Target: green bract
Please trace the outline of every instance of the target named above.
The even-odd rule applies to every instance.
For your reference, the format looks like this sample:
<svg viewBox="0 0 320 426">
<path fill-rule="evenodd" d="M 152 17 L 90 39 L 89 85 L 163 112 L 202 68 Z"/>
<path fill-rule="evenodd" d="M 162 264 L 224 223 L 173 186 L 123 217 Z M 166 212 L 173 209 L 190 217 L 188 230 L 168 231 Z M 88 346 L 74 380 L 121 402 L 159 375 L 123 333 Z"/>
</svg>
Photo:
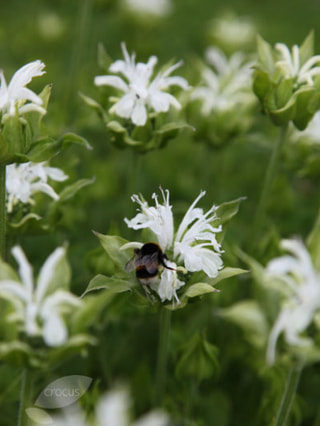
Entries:
<svg viewBox="0 0 320 426">
<path fill-rule="evenodd" d="M 275 125 L 281 126 L 291 121 L 300 130 L 305 129 L 315 113 L 320 107 L 320 80 L 319 76 L 320 70 L 320 56 L 313 56 L 314 35 L 312 31 L 300 47 L 295 45 L 290 52 L 287 46 L 279 42 L 273 47 L 258 35 L 257 39 L 258 61 L 254 68 L 253 77 L 253 90 L 261 102 L 264 113 L 269 116 Z"/>
</svg>

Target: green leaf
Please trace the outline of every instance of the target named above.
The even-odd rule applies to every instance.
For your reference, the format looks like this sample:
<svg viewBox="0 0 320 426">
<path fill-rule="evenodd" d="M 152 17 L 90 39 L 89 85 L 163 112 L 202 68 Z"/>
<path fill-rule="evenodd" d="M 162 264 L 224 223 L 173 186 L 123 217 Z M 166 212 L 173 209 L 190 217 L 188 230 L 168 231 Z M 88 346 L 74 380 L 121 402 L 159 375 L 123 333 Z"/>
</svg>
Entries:
<svg viewBox="0 0 320 426">
<path fill-rule="evenodd" d="M 278 108 L 282 108 L 286 106 L 289 100 L 293 93 L 293 79 L 291 78 L 285 78 L 287 79 L 282 79 L 276 87 L 275 90 L 275 99 L 276 107 Z"/>
<path fill-rule="evenodd" d="M 110 277 L 103 275 L 99 274 L 90 281 L 88 286 L 84 293 L 80 296 L 83 297 L 90 292 L 95 291 L 103 290 L 107 290 L 113 294 L 120 293 L 128 291 L 131 291 L 132 287 L 128 281 L 120 278 L 114 277 Z"/>
<path fill-rule="evenodd" d="M 16 340 L 8 342 L 0 342 L 0 359 L 9 364 L 18 367 L 24 366 L 24 365 L 28 364 L 28 360 L 32 357 L 32 351 L 29 345 L 23 342 Z"/>
<path fill-rule="evenodd" d="M 255 69 L 252 76 L 253 78 L 253 91 L 258 98 L 263 102 L 266 97 L 267 93 L 270 92 L 273 86 L 270 79 L 269 75 L 265 72 L 259 69 Z"/>
<path fill-rule="evenodd" d="M 8 144 L 5 137 L 4 137 L 2 132 L 0 130 L 0 164 L 6 162 L 6 161 L 8 158 Z"/>
<path fill-rule="evenodd" d="M 219 315 L 237 325 L 243 330 L 248 341 L 253 345 L 259 348 L 263 348 L 266 344 L 269 330 L 267 321 L 258 303 L 253 300 L 244 300 L 234 304 L 230 307 L 219 310 Z"/>
<path fill-rule="evenodd" d="M 60 141 L 55 140 L 50 137 L 45 137 L 32 144 L 31 148 L 28 152 L 28 160 L 35 162 L 47 161 L 58 153 L 61 147 Z"/>
<path fill-rule="evenodd" d="M 105 122 L 107 122 L 108 118 L 106 113 L 103 107 L 94 99 L 80 92 L 79 95 L 82 100 L 91 108 L 95 110 L 99 115 L 101 115 Z"/>
<path fill-rule="evenodd" d="M 218 273 L 217 277 L 214 278 L 209 280 L 208 283 L 209 281 L 210 286 L 214 286 L 221 281 L 228 278 L 250 272 L 247 270 L 239 268 L 225 267 Z"/>
<path fill-rule="evenodd" d="M 23 125 L 21 121 L 18 116 L 7 115 L 3 121 L 3 136 L 7 143 L 8 151 L 11 155 L 21 154 L 25 154 L 26 152 L 25 139 L 23 131 Z"/>
<path fill-rule="evenodd" d="M 95 177 L 91 179 L 81 179 L 66 187 L 65 187 L 59 195 L 59 198 L 58 203 L 64 202 L 72 197 L 81 189 L 95 182 Z"/>
<path fill-rule="evenodd" d="M 97 52 L 98 60 L 98 64 L 100 68 L 106 72 L 109 72 L 109 68 L 111 64 L 113 61 L 112 59 L 107 52 L 103 44 L 99 42 L 98 47 L 98 54 Z"/>
<path fill-rule="evenodd" d="M 71 144 L 76 144 L 81 145 L 90 150 L 92 149 L 92 147 L 86 139 L 84 138 L 83 137 L 71 132 L 69 132 L 65 134 L 59 139 L 60 143 L 61 141 L 64 149 L 65 148 L 69 146 Z"/>
<path fill-rule="evenodd" d="M 35 213 L 28 213 L 28 214 L 22 217 L 22 219 L 17 222 L 10 222 L 9 221 L 8 226 L 15 229 L 20 228 L 20 231 L 23 226 L 27 225 L 27 222 L 31 220 L 34 221 L 38 221 L 42 219 L 43 218 Z"/>
<path fill-rule="evenodd" d="M 106 235 L 101 234 L 93 231 L 98 238 L 102 246 L 116 266 L 121 270 L 124 270 L 125 265 L 132 256 L 128 254 L 128 250 L 122 251 L 120 249 L 124 244 L 128 243 L 128 241 L 118 236 Z"/>
<path fill-rule="evenodd" d="M 273 49 L 271 45 L 267 42 L 259 35 L 257 37 L 257 49 L 259 64 L 261 66 L 262 70 L 266 71 L 271 77 L 274 71 L 274 58 Z"/>
<path fill-rule="evenodd" d="M 215 289 L 210 285 L 206 283 L 197 283 L 192 285 L 187 289 L 187 290 L 182 296 L 182 298 L 186 297 L 191 298 L 201 296 L 204 294 L 215 292 L 219 291 Z"/>
<path fill-rule="evenodd" d="M 307 238 L 306 243 L 308 249 L 310 253 L 313 263 L 314 266 L 317 271 L 320 271 L 320 211 L 319 209 L 317 217 L 312 230 Z"/>
<path fill-rule="evenodd" d="M 2 260 L 1 256 L 0 259 L 0 281 L 7 280 L 11 280 L 20 282 L 20 278 L 11 266 Z"/>
<path fill-rule="evenodd" d="M 205 337 L 201 337 L 197 332 L 193 336 L 183 348 L 183 354 L 178 363 L 175 372 L 178 378 L 182 380 L 186 378 L 196 379 L 199 382 L 212 376 L 217 376 L 218 372 L 219 372 L 218 351 L 217 347 L 208 342 Z"/>
<path fill-rule="evenodd" d="M 296 127 L 300 130 L 304 130 L 307 126 L 309 122 L 318 108 L 319 102 L 318 96 L 313 88 L 305 88 L 298 90 L 295 94 L 295 112 L 294 116 L 293 121 Z M 313 98 L 318 101 L 316 103 Z"/>
<path fill-rule="evenodd" d="M 240 204 L 242 201 L 246 200 L 246 197 L 241 197 L 237 199 L 232 201 L 223 203 L 218 206 L 217 213 L 218 218 L 215 222 L 215 225 L 223 225 L 228 222 L 231 218 L 237 214 L 239 210 Z"/>
<path fill-rule="evenodd" d="M 292 120 L 294 116 L 296 107 L 295 97 L 293 95 L 288 102 L 283 108 L 275 109 L 269 109 L 268 113 L 273 123 L 278 126 L 282 126 Z"/>
<path fill-rule="evenodd" d="M 314 32 L 312 29 L 300 47 L 299 50 L 300 64 L 302 65 L 310 58 L 314 55 Z"/>
</svg>

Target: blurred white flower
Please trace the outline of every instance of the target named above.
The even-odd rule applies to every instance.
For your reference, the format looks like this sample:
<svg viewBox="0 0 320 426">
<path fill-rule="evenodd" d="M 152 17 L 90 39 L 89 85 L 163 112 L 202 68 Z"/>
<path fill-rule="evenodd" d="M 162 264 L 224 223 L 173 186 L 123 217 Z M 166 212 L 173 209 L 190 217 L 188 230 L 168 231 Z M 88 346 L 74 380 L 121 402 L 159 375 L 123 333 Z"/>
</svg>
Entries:
<svg viewBox="0 0 320 426">
<path fill-rule="evenodd" d="M 44 114 L 47 112 L 41 106 L 43 102 L 41 98 L 25 86 L 29 84 L 33 78 L 43 75 L 46 71 L 42 71 L 46 65 L 39 60 L 27 64 L 15 72 L 8 86 L 7 86 L 3 71 L 0 71 L 0 111 L 3 113 L 7 113 L 11 115 L 15 115 L 18 109 L 19 114 L 32 110 L 36 110 Z M 30 101 L 30 103 L 25 103 L 26 101 Z"/>
<path fill-rule="evenodd" d="M 237 108 L 241 108 L 252 105 L 255 99 L 251 89 L 251 70 L 252 62 L 244 62 L 245 56 L 240 52 L 236 52 L 228 59 L 220 49 L 215 47 L 211 47 L 206 52 L 206 60 L 212 67 L 204 66 L 202 73 L 202 77 L 203 83 L 194 89 L 191 95 L 191 100 L 200 100 L 202 103 L 202 109 L 201 110 L 203 115 L 208 115 L 215 111 L 228 111 Z"/>
<path fill-rule="evenodd" d="M 12 212 L 13 208 L 18 202 L 34 204 L 32 197 L 35 193 L 40 192 L 45 193 L 55 200 L 59 200 L 59 196 L 47 182 L 49 178 L 56 181 L 65 181 L 68 177 L 63 171 L 57 168 L 47 166 L 45 162 L 37 163 L 27 162 L 27 163 L 7 165 L 6 170 L 7 212 Z"/>
<path fill-rule="evenodd" d="M 157 195 L 154 193 L 152 197 L 155 201 L 155 206 L 149 207 L 146 201 L 137 195 L 132 195 L 132 200 L 140 205 L 139 212 L 132 220 L 125 219 L 127 226 L 136 230 L 147 228 L 153 232 L 163 252 L 171 251 L 172 255 L 172 261 L 166 261 L 167 266 L 172 269 L 164 268 L 161 273 L 160 282 L 155 284 L 151 284 L 151 287 L 157 291 L 162 301 L 175 299 L 179 302 L 176 290 L 183 286 L 185 283 L 177 278 L 177 265 L 182 265 L 184 269 L 190 272 L 202 271 L 211 278 L 217 277 L 218 272 L 223 266 L 221 258 L 221 246 L 216 239 L 216 233 L 222 232 L 222 226 L 215 227 L 211 224 L 217 219 L 216 212 L 218 207 L 212 206 L 205 214 L 202 208 L 195 207 L 199 200 L 206 194 L 203 190 L 190 207 L 184 216 L 175 234 L 172 207 L 169 203 L 169 190 L 164 191 L 161 189 L 163 200 L 163 204 L 159 203 Z"/>
<path fill-rule="evenodd" d="M 162 17 L 168 15 L 172 8 L 171 0 L 124 0 L 123 2 L 125 7 L 131 12 L 136 14 L 149 15 L 156 17 Z"/>
<path fill-rule="evenodd" d="M 149 108 L 158 113 L 163 112 L 167 112 L 171 106 L 178 109 L 182 107 L 173 95 L 165 92 L 169 87 L 175 85 L 184 89 L 188 89 L 188 83 L 184 78 L 177 76 L 169 76 L 175 69 L 182 65 L 180 61 L 161 73 L 160 71 L 152 81 L 151 79 L 154 69 L 158 61 L 155 56 L 151 56 L 147 63 L 135 63 L 135 56 L 134 52 L 130 57 L 124 43 L 121 44 L 124 60 L 118 60 L 111 64 L 109 70 L 113 73 L 121 73 L 126 79 L 114 75 L 96 76 L 93 83 L 98 86 L 111 86 L 125 93 L 111 108 L 110 112 L 124 118 L 130 119 L 135 125 L 140 126 L 145 125 Z"/>
<path fill-rule="evenodd" d="M 320 55 L 313 56 L 308 59 L 305 63 L 301 63 L 300 50 L 298 46 L 294 45 L 291 52 L 285 44 L 281 43 L 276 43 L 275 48 L 279 54 L 279 58 L 275 65 L 281 72 L 286 78 L 292 78 L 296 79 L 296 83 L 297 85 L 301 84 L 314 85 L 313 77 L 320 74 Z"/>
<path fill-rule="evenodd" d="M 212 20 L 209 30 L 209 34 L 213 39 L 214 42 L 229 51 L 236 50 L 247 47 L 254 43 L 257 30 L 255 25 L 251 19 L 247 17 L 238 17 L 233 14 L 229 14 L 228 16 Z"/>
<path fill-rule="evenodd" d="M 47 346 L 58 346 L 62 345 L 67 341 L 68 333 L 63 317 L 64 312 L 68 312 L 73 308 L 80 306 L 81 303 L 79 299 L 66 290 L 59 289 L 59 282 L 55 283 L 55 276 L 61 260 L 65 255 L 65 249 L 61 247 L 58 248 L 49 256 L 40 270 L 36 286 L 33 277 L 33 269 L 20 246 L 14 246 L 11 252 L 18 264 L 20 279 L 7 279 L 0 281 L 0 296 L 9 300 L 14 308 L 14 312 L 7 318 L 11 321 L 17 321 L 23 324 L 23 328 L 28 336 L 33 336 L 42 335 L 44 341 Z"/>
<path fill-rule="evenodd" d="M 281 247 L 291 254 L 271 260 L 266 268 L 267 277 L 271 280 L 279 280 L 284 286 L 282 290 L 286 293 L 286 298 L 283 303 L 281 310 L 270 334 L 267 350 L 267 362 L 272 365 L 275 360 L 276 343 L 280 334 L 284 332 L 286 341 L 289 345 L 302 346 L 309 345 L 312 343 L 310 339 L 301 335 L 306 329 L 312 321 L 316 311 L 320 306 L 320 274 L 314 269 L 310 255 L 303 243 L 298 240 L 293 240 L 286 239 L 281 241 Z"/>
<path fill-rule="evenodd" d="M 119 388 L 108 392 L 101 396 L 97 403 L 95 410 L 95 417 L 92 422 L 90 421 L 86 421 L 85 413 L 81 410 L 79 406 L 72 406 L 64 409 L 62 414 L 54 416 L 52 424 L 56 426 L 112 426 L 169 426 L 170 422 L 168 417 L 162 410 L 154 410 L 144 415 L 135 421 L 131 421 L 131 399 L 126 389 Z"/>
</svg>

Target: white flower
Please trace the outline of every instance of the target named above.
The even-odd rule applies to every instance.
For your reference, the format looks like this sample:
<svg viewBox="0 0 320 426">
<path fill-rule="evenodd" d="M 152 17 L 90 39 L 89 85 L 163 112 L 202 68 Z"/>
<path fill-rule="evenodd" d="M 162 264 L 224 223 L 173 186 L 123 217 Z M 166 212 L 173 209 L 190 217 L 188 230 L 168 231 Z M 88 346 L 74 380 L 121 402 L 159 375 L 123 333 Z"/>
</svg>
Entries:
<svg viewBox="0 0 320 426">
<path fill-rule="evenodd" d="M 191 100 L 196 100 L 198 99 L 202 101 L 202 114 L 207 115 L 214 111 L 227 111 L 231 109 L 242 107 L 247 105 L 251 105 L 254 101 L 254 97 L 251 88 L 251 72 L 250 68 L 253 63 L 245 63 L 243 54 L 240 51 L 235 53 L 228 59 L 220 49 L 211 46 L 206 53 L 206 60 L 213 68 L 205 66 L 202 71 L 203 84 L 193 90 L 191 96 Z"/>
<path fill-rule="evenodd" d="M 131 399 L 126 389 L 120 388 L 107 392 L 101 396 L 96 405 L 93 422 L 89 423 L 83 410 L 78 405 L 73 405 L 64 409 L 62 415 L 55 415 L 52 420 L 52 424 L 56 426 L 88 426 L 92 424 L 96 426 L 168 426 L 170 423 L 168 416 L 161 410 L 154 410 L 146 414 L 134 421 L 131 420 Z"/>
<path fill-rule="evenodd" d="M 320 63 L 320 55 L 313 56 L 306 61 L 305 63 L 301 63 L 300 53 L 298 45 L 294 45 L 291 52 L 285 44 L 281 43 L 276 43 L 275 48 L 279 54 L 279 60 L 275 63 L 276 66 L 286 78 L 292 78 L 296 79 L 296 83 L 300 84 L 304 83 L 311 86 L 314 84 L 313 79 L 314 76 L 320 74 L 320 66 L 316 65 Z"/>
<path fill-rule="evenodd" d="M 314 269 L 310 255 L 302 242 L 298 240 L 282 240 L 281 247 L 292 254 L 273 259 L 266 267 L 267 276 L 271 279 L 276 279 L 283 283 L 285 292 L 287 297 L 284 302 L 278 317 L 270 333 L 267 351 L 267 360 L 270 364 L 274 363 L 276 346 L 279 335 L 284 332 L 286 342 L 290 345 L 302 346 L 311 344 L 310 339 L 301 335 L 312 321 L 316 311 L 320 306 L 320 274 Z"/>
<path fill-rule="evenodd" d="M 131 12 L 136 14 L 140 14 L 149 16 L 160 17 L 167 15 L 171 11 L 172 5 L 170 0 L 124 0 L 124 6 Z"/>
<path fill-rule="evenodd" d="M 182 107 L 173 95 L 165 92 L 169 87 L 175 85 L 184 89 L 188 89 L 188 83 L 184 78 L 177 76 L 168 77 L 173 71 L 181 65 L 180 61 L 163 72 L 159 72 L 151 82 L 151 79 L 157 60 L 156 56 L 151 56 L 147 63 L 135 63 L 135 53 L 130 56 L 124 43 L 121 44 L 124 60 L 117 60 L 110 66 L 109 70 L 113 73 L 121 73 L 126 79 L 113 75 L 101 76 L 96 76 L 94 80 L 95 85 L 100 86 L 111 86 L 125 93 L 112 107 L 109 111 L 123 118 L 131 119 L 134 124 L 138 126 L 144 126 L 147 120 L 148 109 L 152 109 L 158 113 L 163 112 L 167 112 L 171 106 L 178 109 Z"/>
<path fill-rule="evenodd" d="M 38 163 L 27 162 L 29 163 L 15 164 L 11 164 L 6 167 L 6 173 L 7 209 L 9 213 L 12 212 L 13 208 L 18 202 L 35 204 L 32 196 L 39 191 L 45 193 L 55 200 L 59 200 L 59 196 L 47 182 L 48 178 L 57 181 L 65 181 L 68 177 L 63 171 L 57 168 L 46 166 L 46 162 Z"/>
<path fill-rule="evenodd" d="M 218 19 L 214 19 L 211 24 L 209 30 L 210 35 L 212 35 L 217 44 L 226 48 L 235 50 L 252 44 L 255 39 L 256 33 L 256 27 L 250 19 L 246 17 L 239 17 L 232 15 L 231 15 Z"/>
<path fill-rule="evenodd" d="M 16 114 L 16 109 L 17 107 L 20 114 L 31 110 L 36 110 L 45 113 L 45 109 L 41 107 L 43 102 L 41 98 L 25 86 L 29 84 L 34 77 L 41 76 L 46 72 L 43 70 L 45 66 L 40 60 L 36 60 L 36 61 L 26 64 L 14 74 L 8 86 L 7 85 L 3 72 L 0 70 L 0 111 L 12 115 Z M 25 103 L 26 101 L 30 101 L 30 103 Z"/>
<path fill-rule="evenodd" d="M 80 300 L 69 292 L 61 289 L 52 290 L 53 282 L 59 263 L 65 254 L 65 249 L 61 247 L 57 248 L 47 259 L 40 271 L 36 286 L 33 277 L 33 269 L 20 246 L 16 246 L 12 249 L 12 253 L 19 266 L 19 272 L 20 280 L 8 279 L 0 281 L 0 296 L 6 298 L 12 303 L 15 312 L 8 317 L 12 321 L 18 321 L 22 323 L 25 331 L 28 336 L 42 335 L 43 339 L 47 346 L 58 346 L 62 345 L 67 341 L 68 335 L 67 328 L 63 319 L 63 314 L 73 308 L 80 306 Z M 59 283 L 54 286 L 58 287 Z"/>
<path fill-rule="evenodd" d="M 132 201 L 137 202 L 140 206 L 140 210 L 132 220 L 125 219 L 127 226 L 136 230 L 145 228 L 149 228 L 154 234 L 163 252 L 170 251 L 172 254 L 172 260 L 165 263 L 172 269 L 164 268 L 161 274 L 160 283 L 150 285 L 159 292 L 158 293 L 162 301 L 175 299 L 178 301 L 176 290 L 186 283 L 178 279 L 176 271 L 177 265 L 181 265 L 189 272 L 203 271 L 208 277 L 213 278 L 217 276 L 218 272 L 223 266 L 221 258 L 221 246 L 216 239 L 216 233 L 222 232 L 221 226 L 215 228 L 212 224 L 217 217 L 216 214 L 217 206 L 212 206 L 205 214 L 201 208 L 195 207 L 199 200 L 206 194 L 202 191 L 187 211 L 180 224 L 175 234 L 172 207 L 169 203 L 169 190 L 164 191 L 161 189 L 163 200 L 163 204 L 159 203 L 157 195 L 154 193 L 152 197 L 155 201 L 155 206 L 149 207 L 145 200 L 136 195 L 132 195 Z"/>
</svg>

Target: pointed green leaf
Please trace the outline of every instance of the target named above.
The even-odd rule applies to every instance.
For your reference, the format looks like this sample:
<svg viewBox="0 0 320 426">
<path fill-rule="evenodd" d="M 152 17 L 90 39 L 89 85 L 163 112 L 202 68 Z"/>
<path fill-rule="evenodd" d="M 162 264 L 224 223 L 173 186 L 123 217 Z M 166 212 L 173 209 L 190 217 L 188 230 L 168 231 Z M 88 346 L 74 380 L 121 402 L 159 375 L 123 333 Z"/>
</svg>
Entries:
<svg viewBox="0 0 320 426">
<path fill-rule="evenodd" d="M 250 272 L 247 270 L 239 268 L 226 267 L 219 271 L 219 272 L 216 278 L 211 279 L 208 281 L 210 285 L 210 286 L 214 286 L 221 281 L 228 278 Z"/>
<path fill-rule="evenodd" d="M 128 243 L 128 241 L 118 236 L 106 235 L 101 234 L 96 232 L 94 233 L 98 238 L 102 246 L 109 256 L 114 263 L 120 270 L 124 270 L 125 265 L 133 254 L 133 252 L 128 254 L 128 250 L 121 251 L 120 249 L 124 244 Z"/>
<path fill-rule="evenodd" d="M 61 147 L 60 141 L 55 140 L 50 137 L 45 137 L 39 140 L 32 144 L 32 145 L 28 152 L 28 161 L 38 162 L 47 161 L 58 153 Z"/>
<path fill-rule="evenodd" d="M 106 72 L 109 72 L 109 68 L 111 64 L 113 61 L 112 59 L 107 52 L 103 44 L 99 42 L 98 47 L 98 55 L 97 53 L 98 58 L 98 62 L 99 68 L 100 68 Z"/>
<path fill-rule="evenodd" d="M 218 218 L 215 222 L 215 225 L 223 225 L 228 222 L 231 218 L 237 214 L 239 210 L 240 204 L 242 201 L 246 200 L 246 197 L 241 197 L 237 199 L 232 201 L 223 203 L 218 206 L 217 213 Z"/>
<path fill-rule="evenodd" d="M 293 93 L 293 79 L 291 78 L 285 78 L 287 79 L 282 79 L 276 87 L 275 94 L 275 100 L 276 106 L 277 108 L 281 108 L 285 107 Z"/>
<path fill-rule="evenodd" d="M 218 291 L 215 289 L 210 285 L 206 283 L 197 283 L 192 285 L 187 289 L 187 290 L 182 296 L 182 298 L 186 297 L 191 298 L 201 296 L 204 294 L 215 292 Z"/>
<path fill-rule="evenodd" d="M 312 29 L 300 47 L 299 50 L 300 64 L 302 65 L 310 58 L 314 55 L 314 32 Z"/>
<path fill-rule="evenodd" d="M 93 179 L 81 179 L 66 187 L 65 187 L 59 195 L 59 198 L 58 203 L 64 202 L 72 197 L 81 189 L 95 182 L 95 177 L 91 178 Z"/>
<path fill-rule="evenodd" d="M 257 49 L 259 64 L 262 70 L 266 71 L 268 74 L 272 75 L 274 71 L 274 58 L 273 49 L 271 45 L 267 42 L 259 35 L 257 37 Z"/>
<path fill-rule="evenodd" d="M 86 139 L 84 138 L 83 137 L 71 132 L 67 132 L 69 133 L 64 134 L 60 139 L 64 148 L 69 146 L 71 144 L 77 144 L 81 145 L 90 150 L 92 149 L 92 147 Z"/>
<path fill-rule="evenodd" d="M 90 281 L 88 286 L 84 293 L 80 296 L 83 297 L 88 293 L 94 291 L 103 290 L 107 290 L 112 293 L 117 294 L 115 293 L 120 293 L 132 290 L 132 287 L 128 281 L 129 280 L 124 280 L 120 278 L 114 277 L 110 277 L 98 274 Z"/>
</svg>

